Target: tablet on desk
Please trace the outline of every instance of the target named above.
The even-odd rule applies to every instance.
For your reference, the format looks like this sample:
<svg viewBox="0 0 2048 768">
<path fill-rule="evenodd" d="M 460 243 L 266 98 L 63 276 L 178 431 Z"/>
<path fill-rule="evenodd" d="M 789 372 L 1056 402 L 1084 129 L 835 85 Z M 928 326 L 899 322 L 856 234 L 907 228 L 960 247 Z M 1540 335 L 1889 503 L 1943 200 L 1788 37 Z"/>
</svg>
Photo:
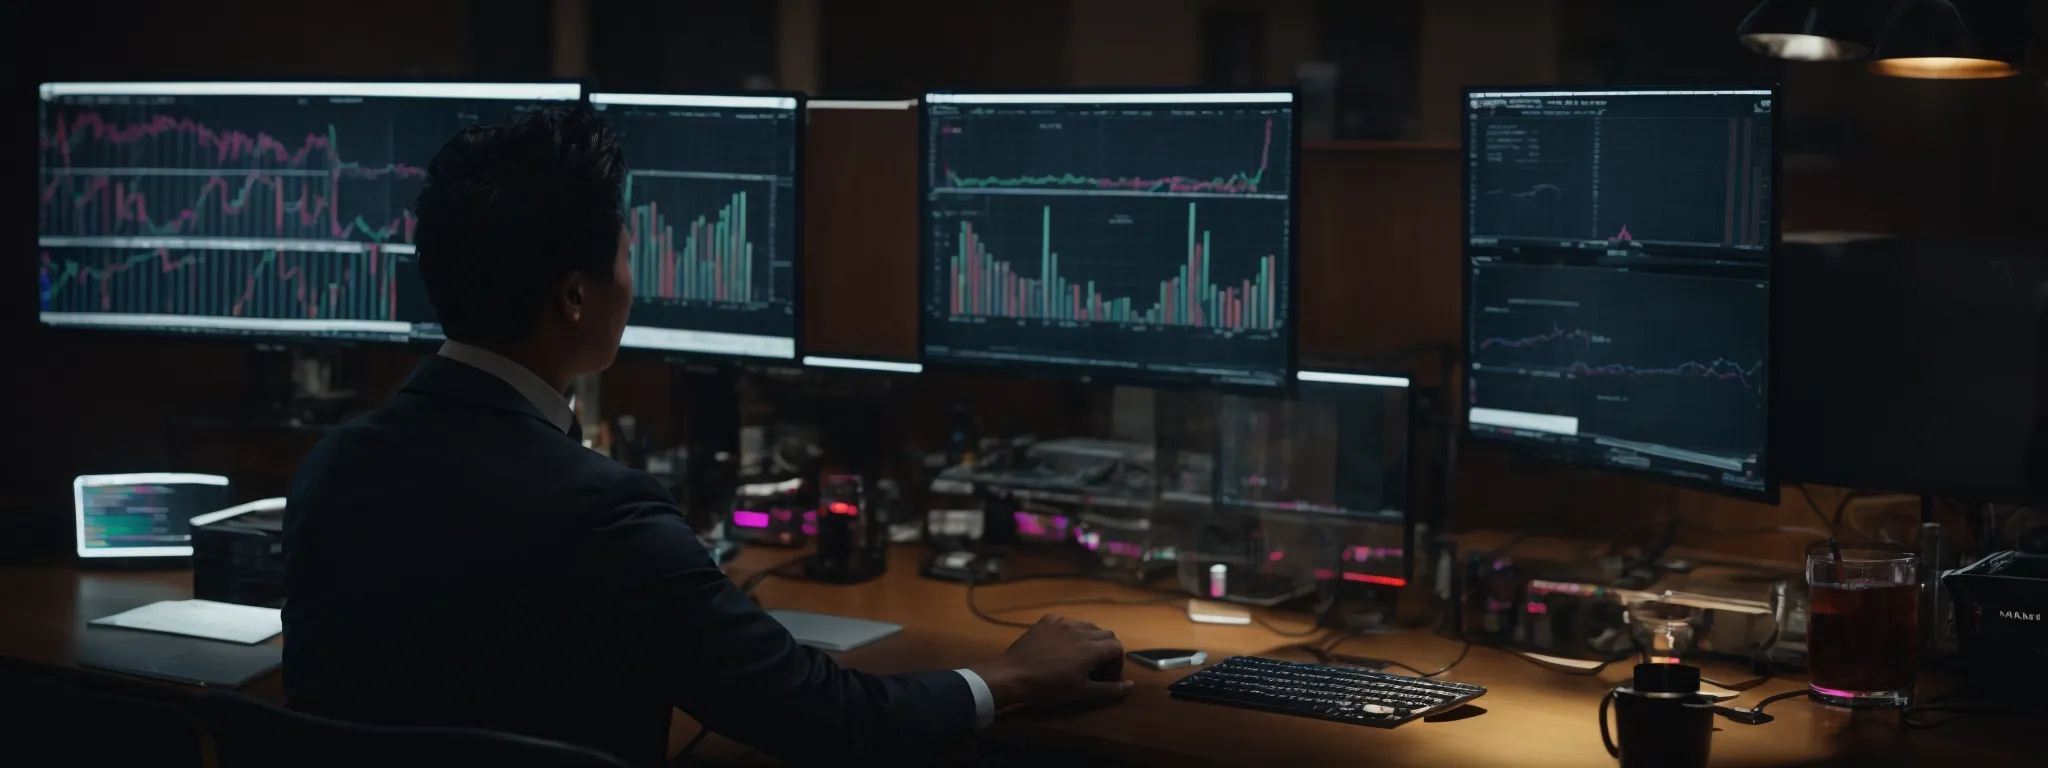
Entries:
<svg viewBox="0 0 2048 768">
<path fill-rule="evenodd" d="M 193 556 L 190 519 L 226 505 L 229 479 L 218 475 L 182 473 L 134 473 L 77 476 L 73 484 L 76 552 L 82 560 L 103 563 L 158 563 L 174 565 Z"/>
<path fill-rule="evenodd" d="M 767 612 L 786 628 L 800 644 L 837 652 L 849 651 L 875 642 L 902 631 L 903 625 L 800 611 L 776 609 Z"/>
</svg>

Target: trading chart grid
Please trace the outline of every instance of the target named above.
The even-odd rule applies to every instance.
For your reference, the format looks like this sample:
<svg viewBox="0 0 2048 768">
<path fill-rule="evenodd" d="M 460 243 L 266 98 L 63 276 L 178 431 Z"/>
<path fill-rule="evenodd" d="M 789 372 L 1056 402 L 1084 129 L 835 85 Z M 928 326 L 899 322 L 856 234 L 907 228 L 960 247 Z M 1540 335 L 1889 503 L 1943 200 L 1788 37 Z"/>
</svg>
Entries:
<svg viewBox="0 0 2048 768">
<path fill-rule="evenodd" d="M 402 340 L 434 325 L 413 265 L 411 202 L 424 182 L 426 161 L 459 129 L 546 101 L 580 98 L 576 84 L 283 83 L 215 82 L 211 83 L 52 83 L 41 86 L 39 151 L 38 300 L 44 324 L 225 334 L 299 335 Z"/>
<path fill-rule="evenodd" d="M 611 121 L 631 164 L 625 191 L 630 262 L 635 278 L 635 304 L 622 342 L 625 346 L 675 351 L 788 359 L 795 357 L 799 320 L 796 290 L 798 171 L 802 112 L 796 95 L 705 95 L 593 93 L 589 100 Z"/>
<path fill-rule="evenodd" d="M 1291 364 L 1294 135 L 1292 94 L 1280 92 L 1241 93 L 928 94 L 925 101 L 922 309 L 923 354 L 930 361 L 970 366 L 1027 364 L 1084 375 L 1186 379 L 1246 386 L 1281 386 Z"/>
<path fill-rule="evenodd" d="M 1772 490 L 1766 462 L 1771 258 L 1774 248 L 1773 90 L 1628 89 L 1499 91 L 1467 93 L 1466 273 L 1467 424 L 1474 436 L 1505 441 L 1542 455 L 1608 469 L 1640 472 L 1738 495 L 1761 495 Z"/>
</svg>

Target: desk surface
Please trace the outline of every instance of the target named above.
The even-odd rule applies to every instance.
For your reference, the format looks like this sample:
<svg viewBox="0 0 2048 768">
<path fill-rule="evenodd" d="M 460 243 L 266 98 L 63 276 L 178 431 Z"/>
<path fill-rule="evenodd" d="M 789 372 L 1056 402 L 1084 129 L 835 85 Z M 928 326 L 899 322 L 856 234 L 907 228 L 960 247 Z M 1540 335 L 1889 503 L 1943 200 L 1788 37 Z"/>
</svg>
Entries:
<svg viewBox="0 0 2048 768">
<path fill-rule="evenodd" d="M 1215 765 L 1371 763 L 1375 765 L 1609 765 L 1594 718 L 1601 695 L 1629 675 L 1621 663 L 1592 678 L 1553 673 L 1500 651 L 1477 646 L 1446 679 L 1486 686 L 1490 691 L 1474 704 L 1485 712 L 1445 722 L 1414 722 L 1389 731 L 1174 700 L 1165 687 L 1186 671 L 1156 672 L 1127 664 L 1127 675 L 1139 684 L 1126 701 L 1113 707 L 1071 712 L 1012 711 L 999 717 L 993 731 L 1043 745 L 1135 762 Z M 2017 717 L 1972 717 L 1937 730 L 1901 730 L 1894 714 L 1855 713 L 1794 698 L 1770 706 L 1776 722 L 1754 727 L 1722 722 L 1711 747 L 1716 765 L 1796 764 L 1847 754 L 1886 756 L 1912 762 L 1939 757 L 2002 764 L 2043 747 L 2042 729 Z M 917 578 L 915 550 L 898 550 L 885 577 L 863 585 L 835 586 L 780 579 L 765 580 L 755 593 L 764 605 L 892 621 L 907 628 L 894 638 L 838 656 L 848 666 L 879 672 L 966 666 L 998 655 L 1020 631 L 976 620 L 967 610 L 962 586 Z M 0 656 L 73 667 L 86 620 L 151 602 L 190 597 L 190 572 L 84 572 L 64 564 L 0 566 Z M 1051 609 L 1114 629 L 1128 648 L 1197 647 L 1219 657 L 1266 652 L 1300 641 L 1260 626 L 1192 625 L 1178 604 L 1120 605 L 1067 605 Z M 977 588 L 976 601 L 986 612 L 1026 621 L 1047 610 L 1033 604 L 1091 598 L 1130 600 L 1157 596 L 1126 587 L 1090 581 L 1034 581 Z M 1460 643 L 1417 632 L 1351 640 L 1343 651 L 1433 669 L 1456 657 Z M 730 569 L 737 577 L 785 562 L 791 552 L 755 549 L 745 553 Z M 1730 702 L 1739 707 L 1804 684 L 1789 678 L 1767 682 Z M 711 756 L 738 757 L 746 750 L 715 738 L 700 748 Z M 252 694 L 282 698 L 276 674 L 251 685 Z M 671 742 L 678 747 L 696 728 L 679 712 Z M 1709 677 L 1741 679 L 1742 670 L 1708 666 Z M 1306 627 L 1300 617 L 1283 614 L 1270 618 L 1279 627 Z"/>
</svg>

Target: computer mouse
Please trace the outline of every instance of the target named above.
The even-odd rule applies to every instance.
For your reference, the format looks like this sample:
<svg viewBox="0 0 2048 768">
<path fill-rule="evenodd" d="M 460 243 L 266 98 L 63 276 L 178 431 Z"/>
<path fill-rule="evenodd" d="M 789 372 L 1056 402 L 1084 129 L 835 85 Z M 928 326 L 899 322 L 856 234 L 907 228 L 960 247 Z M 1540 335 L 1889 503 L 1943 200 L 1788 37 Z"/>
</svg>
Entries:
<svg viewBox="0 0 2048 768">
<path fill-rule="evenodd" d="M 1123 671 L 1124 657 L 1120 654 L 1103 662 L 1093 669 L 1089 676 L 1090 681 L 1105 682 L 1115 682 L 1124 680 Z"/>
</svg>

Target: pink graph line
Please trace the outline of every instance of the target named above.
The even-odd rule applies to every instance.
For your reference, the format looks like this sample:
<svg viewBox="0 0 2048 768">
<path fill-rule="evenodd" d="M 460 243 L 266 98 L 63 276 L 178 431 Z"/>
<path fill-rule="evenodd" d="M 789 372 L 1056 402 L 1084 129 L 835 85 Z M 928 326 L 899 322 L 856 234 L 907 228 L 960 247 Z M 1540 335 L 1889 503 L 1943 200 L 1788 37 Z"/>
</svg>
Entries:
<svg viewBox="0 0 2048 768">
<path fill-rule="evenodd" d="M 281 163 L 294 166 L 301 165 L 314 149 L 329 147 L 328 137 L 309 133 L 300 147 L 294 150 L 275 138 L 260 132 L 254 136 L 235 131 L 219 132 L 189 119 L 158 115 L 147 121 L 126 126 L 114 126 L 96 112 L 79 113 L 69 123 L 59 114 L 55 131 L 40 142 L 43 150 L 55 146 L 59 151 L 66 169 L 71 166 L 70 147 L 74 132 L 87 134 L 93 139 L 117 145 L 126 144 L 167 133 L 184 133 L 194 135 L 199 146 L 214 148 L 217 161 L 223 163 L 239 160 L 246 155 L 261 156 L 267 153 Z"/>
</svg>

